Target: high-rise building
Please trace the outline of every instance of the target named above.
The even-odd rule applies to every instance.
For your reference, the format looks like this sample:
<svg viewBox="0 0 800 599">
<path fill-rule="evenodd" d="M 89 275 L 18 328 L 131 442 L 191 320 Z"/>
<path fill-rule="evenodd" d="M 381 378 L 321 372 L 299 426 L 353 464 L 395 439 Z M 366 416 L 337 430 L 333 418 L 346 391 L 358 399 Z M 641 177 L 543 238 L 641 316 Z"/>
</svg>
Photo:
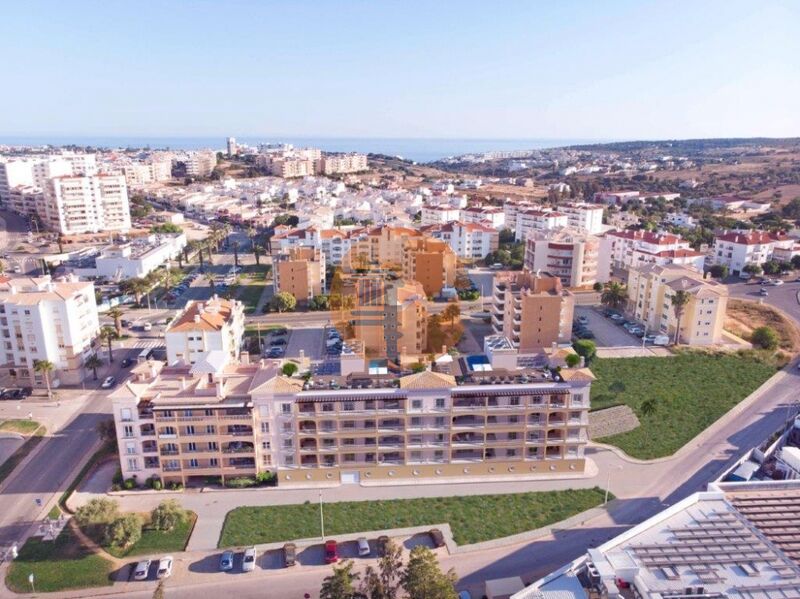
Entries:
<svg viewBox="0 0 800 599">
<path fill-rule="evenodd" d="M 553 343 L 569 343 L 574 311 L 574 295 L 563 288 L 560 278 L 546 274 L 534 274 L 528 271 L 495 275 L 492 298 L 492 325 L 495 333 L 502 335 L 509 339 L 520 352 L 540 352 L 545 349 L 552 347 Z"/>
<path fill-rule="evenodd" d="M 301 246 L 284 251 L 273 257 L 274 293 L 287 292 L 291 294 L 301 303 L 305 304 L 315 296 L 325 293 L 326 262 L 324 253 L 319 249 Z"/>
<path fill-rule="evenodd" d="M 227 153 L 229 157 L 237 156 L 238 152 L 238 148 L 236 140 L 234 137 L 227 137 Z"/>
<path fill-rule="evenodd" d="M 124 175 L 96 175 L 92 176 L 62 176 L 49 179 L 44 195 L 43 208 L 40 216 L 47 227 L 66 235 L 115 231 L 125 232 L 131 229 L 131 223 L 127 187 Z"/>
<path fill-rule="evenodd" d="M 18 384 L 45 386 L 44 375 L 35 371 L 34 366 L 37 361 L 50 361 L 54 366 L 54 371 L 49 374 L 51 385 L 80 383 L 86 375 L 84 367 L 86 359 L 93 354 L 92 343 L 99 330 L 99 324 L 93 282 L 81 282 L 72 277 L 57 281 L 47 277 L 35 278 L 14 278 L 0 283 L 0 330 L 4 344 L 1 350 L 3 373 Z"/>
<path fill-rule="evenodd" d="M 190 177 L 207 177 L 211 175 L 217 164 L 217 158 L 215 153 L 209 150 L 188 152 L 185 158 L 181 160 L 185 165 L 186 175 Z"/>
<path fill-rule="evenodd" d="M 538 231 L 530 234 L 526 240 L 524 262 L 524 267 L 533 272 L 547 272 L 560 278 L 563 285 L 570 288 L 590 287 L 597 281 L 604 282 L 608 280 L 608 272 L 603 273 L 599 272 L 599 239 L 595 236 L 568 228 L 558 230 Z"/>
<path fill-rule="evenodd" d="M 360 172 L 368 170 L 367 157 L 365 154 L 353 153 L 345 154 L 328 154 L 323 156 L 316 161 L 315 168 L 316 174 L 323 175 L 343 174 Z"/>
</svg>

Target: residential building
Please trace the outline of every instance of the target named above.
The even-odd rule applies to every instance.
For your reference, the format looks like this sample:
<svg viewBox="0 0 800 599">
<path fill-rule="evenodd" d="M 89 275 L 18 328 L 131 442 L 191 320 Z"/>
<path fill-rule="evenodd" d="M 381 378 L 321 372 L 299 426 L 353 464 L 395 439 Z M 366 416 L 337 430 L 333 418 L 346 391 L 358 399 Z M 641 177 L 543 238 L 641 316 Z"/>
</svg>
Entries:
<svg viewBox="0 0 800 599">
<path fill-rule="evenodd" d="M 66 266 L 69 271 L 81 277 L 98 277 L 115 281 L 145 277 L 150 273 L 176 259 L 188 242 L 184 233 L 178 234 L 160 234 L 132 239 L 128 242 L 112 244 L 102 248 L 94 255 L 86 256 L 67 262 Z"/>
<path fill-rule="evenodd" d="M 457 263 L 457 255 L 446 242 L 429 237 L 407 238 L 403 246 L 402 270 L 404 278 L 420 282 L 428 297 L 438 297 L 444 287 L 452 287 L 455 282 Z"/>
<path fill-rule="evenodd" d="M 168 181 L 172 179 L 172 167 L 170 158 L 162 158 L 158 159 L 151 159 L 145 162 L 135 162 L 121 166 L 121 170 L 126 179 L 126 182 L 129 187 L 147 185 L 153 183 Z"/>
<path fill-rule="evenodd" d="M 141 483 L 154 476 L 166 484 L 199 482 L 215 476 L 225 479 L 273 471 L 280 484 L 313 486 L 362 482 L 395 484 L 399 480 L 489 480 L 494 477 L 574 476 L 584 471 L 591 373 L 586 369 L 571 369 L 562 377 L 546 377 L 540 369 L 472 369 L 463 359 L 453 363 L 453 373 L 391 371 L 358 353 L 341 360 L 353 362 L 345 376 L 315 376 L 309 381 L 280 375 L 279 362 L 215 365 L 210 362 L 172 365 L 150 361 L 135 366 L 132 377 L 111 394 L 123 478 L 135 478 Z"/>
<path fill-rule="evenodd" d="M 315 166 L 315 174 L 322 175 L 344 174 L 362 172 L 368 170 L 367 158 L 366 154 L 352 153 L 344 154 L 326 154 L 317 160 Z"/>
<path fill-rule="evenodd" d="M 421 224 L 424 226 L 439 225 L 443 225 L 449 222 L 458 221 L 461 213 L 459 208 L 448 205 L 423 205 L 421 208 Z"/>
<path fill-rule="evenodd" d="M 640 192 L 636 191 L 618 191 L 614 192 L 598 192 L 594 194 L 593 199 L 594 203 L 602 203 L 611 205 L 622 204 L 629 200 L 640 198 Z"/>
<path fill-rule="evenodd" d="M 264 163 L 271 175 L 284 178 L 291 178 L 311 176 L 315 174 L 315 162 L 311 159 L 296 157 L 271 157 Z"/>
<path fill-rule="evenodd" d="M 749 231 L 745 232 L 728 232 L 718 235 L 715 239 L 712 251 L 713 263 L 727 266 L 732 275 L 739 275 L 747 265 L 755 265 L 760 266 L 771 259 L 777 247 L 784 250 L 793 246 L 796 241 L 784 235 L 762 231 Z"/>
<path fill-rule="evenodd" d="M 227 149 L 227 153 L 229 157 L 237 156 L 238 152 L 238 148 L 236 140 L 234 137 L 228 137 L 226 141 Z"/>
<path fill-rule="evenodd" d="M 210 176 L 217 164 L 217 158 L 216 153 L 211 150 L 198 151 L 188 152 L 185 157 L 181 160 L 185 166 L 186 177 L 198 177 L 202 178 Z"/>
<path fill-rule="evenodd" d="M 516 219 L 515 239 L 519 241 L 524 241 L 532 232 L 537 231 L 559 229 L 567 226 L 568 222 L 568 216 L 563 213 L 550 210 L 536 210 L 532 209 L 521 211 L 517 214 Z"/>
<path fill-rule="evenodd" d="M 488 253 L 496 251 L 499 247 L 499 232 L 495 229 L 484 224 L 476 223 L 465 223 L 458 221 L 453 221 L 445 224 L 424 226 L 420 229 L 423 233 L 432 237 L 446 242 L 456 254 L 460 258 L 467 261 L 473 261 L 483 259 Z"/>
<path fill-rule="evenodd" d="M 165 332 L 167 364 L 185 363 L 191 365 L 202 361 L 211 360 L 222 366 L 238 360 L 244 331 L 244 308 L 242 302 L 235 300 L 225 300 L 215 295 L 207 301 L 188 301 L 183 311 L 174 318 Z"/>
<path fill-rule="evenodd" d="M 506 201 L 503 206 L 504 218 L 504 227 L 515 233 L 516 230 L 518 214 L 521 212 L 528 210 L 540 210 L 544 209 L 543 204 L 536 204 L 529 202 L 520 202 Z"/>
<path fill-rule="evenodd" d="M 95 155 L 65 152 L 60 154 L 50 155 L 39 155 L 16 158 L 0 158 L 0 200 L 7 201 L 13 188 L 20 186 L 46 188 L 49 181 L 52 177 L 71 176 L 94 176 L 98 172 Z"/>
<path fill-rule="evenodd" d="M 40 213 L 43 223 L 50 229 L 65 235 L 106 232 L 127 232 L 131 227 L 131 223 L 127 187 L 124 175 L 109 175 L 75 176 L 70 175 L 50 178 L 43 196 L 43 209 Z"/>
<path fill-rule="evenodd" d="M 484 223 L 498 230 L 505 228 L 505 215 L 502 208 L 494 206 L 473 206 L 461 210 L 458 220 L 469 223 Z"/>
<path fill-rule="evenodd" d="M 688 304 L 684 306 L 681 317 L 679 342 L 688 345 L 710 345 L 720 343 L 723 339 L 723 328 L 726 314 L 728 291 L 726 286 L 711 279 L 704 279 L 702 272 L 679 265 L 647 265 L 629 269 L 627 282 L 628 298 L 628 311 L 635 319 L 644 322 L 649 332 L 668 335 L 673 340 L 679 322 L 671 301 L 675 293 L 682 290 L 688 293 L 690 298 Z"/>
<path fill-rule="evenodd" d="M 33 174 L 32 159 L 15 159 L 2 157 L 0 160 L 0 199 L 4 202 L 8 202 L 11 190 L 17 187 L 25 187 L 32 188 L 35 184 Z"/>
<path fill-rule="evenodd" d="M 321 250 L 309 247 L 297 247 L 282 252 L 273 258 L 274 293 L 287 292 L 293 295 L 299 303 L 305 304 L 315 296 L 325 293 L 325 285 L 326 269 L 325 254 Z"/>
<path fill-rule="evenodd" d="M 563 288 L 560 278 L 546 273 L 532 273 L 526 270 L 521 272 L 515 272 L 495 275 L 492 296 L 492 325 L 495 334 L 502 335 L 511 340 L 515 348 L 524 353 L 536 352 L 549 348 L 555 343 L 570 343 L 574 308 L 574 295 Z"/>
<path fill-rule="evenodd" d="M 609 231 L 600 238 L 599 271 L 603 273 L 610 272 L 612 268 L 625 269 L 638 265 L 643 262 L 652 261 L 648 256 L 657 256 L 662 252 L 684 250 L 691 252 L 692 248 L 689 243 L 677 235 L 640 230 L 627 230 Z M 698 259 L 698 257 L 687 253 L 682 253 L 674 257 L 687 260 Z"/>
<path fill-rule="evenodd" d="M 99 323 L 93 282 L 79 282 L 75 276 L 56 281 L 47 276 L 39 278 L 22 278 L 6 279 L 0 283 L 0 330 L 3 346 L 2 371 L 14 384 L 44 386 L 43 375 L 34 371 L 35 362 L 47 360 L 54 365 L 54 371 L 49 374 L 51 385 L 56 387 L 62 384 L 79 384 L 85 377 L 84 361 L 93 353 L 92 344 L 99 330 Z"/>
<path fill-rule="evenodd" d="M 341 263 L 344 256 L 350 249 L 350 233 L 337 229 L 326 229 L 319 231 L 319 245 L 321 249 L 325 254 L 326 262 L 337 266 Z"/>
<path fill-rule="evenodd" d="M 575 230 L 592 234 L 600 234 L 603 230 L 603 218 L 604 208 L 593 204 L 583 203 L 566 203 L 558 206 L 557 210 L 561 213 L 567 215 L 567 226 Z"/>
<path fill-rule="evenodd" d="M 44 195 L 43 191 L 40 187 L 31 185 L 19 185 L 11 188 L 7 195 L 5 201 L 7 208 L 19 214 L 26 215 L 36 215 L 43 209 Z"/>
<path fill-rule="evenodd" d="M 599 281 L 603 282 L 608 280 L 608 272 L 599 272 L 599 254 L 600 240 L 595 236 L 568 228 L 558 230 L 538 231 L 528 236 L 525 245 L 524 267 L 532 272 L 547 272 L 560 278 L 563 286 L 571 288 L 588 287 Z"/>
</svg>

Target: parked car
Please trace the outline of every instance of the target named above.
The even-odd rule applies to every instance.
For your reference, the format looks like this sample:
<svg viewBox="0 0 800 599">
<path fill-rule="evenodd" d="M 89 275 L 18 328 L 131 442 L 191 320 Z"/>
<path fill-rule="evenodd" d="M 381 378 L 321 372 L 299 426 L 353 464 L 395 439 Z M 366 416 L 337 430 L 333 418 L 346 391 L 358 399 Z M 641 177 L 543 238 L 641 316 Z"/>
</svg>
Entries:
<svg viewBox="0 0 800 599">
<path fill-rule="evenodd" d="M 232 551 L 226 551 L 221 554 L 219 565 L 220 571 L 227 571 L 232 570 L 233 566 L 234 555 Z"/>
<path fill-rule="evenodd" d="M 592 331 L 588 330 L 589 329 L 585 329 L 580 331 L 575 335 L 580 339 L 594 339 L 595 337 Z"/>
<path fill-rule="evenodd" d="M 246 549 L 244 553 L 242 567 L 242 572 L 249 572 L 255 570 L 256 554 L 256 550 L 255 545 Z"/>
<path fill-rule="evenodd" d="M 143 560 L 137 563 L 134 569 L 134 575 L 133 573 L 134 580 L 146 580 L 148 577 L 151 564 L 151 560 L 147 559 L 148 560 Z"/>
<path fill-rule="evenodd" d="M 173 560 L 172 556 L 167 556 L 160 559 L 158 565 L 157 574 L 157 578 L 162 579 L 167 578 L 171 575 L 173 566 Z"/>
<path fill-rule="evenodd" d="M 3 389 L 0 393 L 0 399 L 4 399 L 13 400 L 23 399 L 23 390 L 19 388 L 9 388 Z"/>
<path fill-rule="evenodd" d="M 458 595 L 458 599 L 472 599 L 472 598 L 471 594 L 467 591 L 460 591 Z"/>
<path fill-rule="evenodd" d="M 381 557 L 385 556 L 387 551 L 387 547 L 390 541 L 389 537 L 385 535 L 381 535 L 377 540 L 376 547 L 378 556 Z"/>
<path fill-rule="evenodd" d="M 147 332 L 152 330 L 152 324 L 149 322 L 145 322 L 142 326 L 142 330 Z"/>
<path fill-rule="evenodd" d="M 620 324 L 624 321 L 624 317 L 621 315 L 617 313 L 612 313 L 609 317 L 610 319 L 619 324 Z"/>
<path fill-rule="evenodd" d="M 761 288 L 759 294 L 763 297 L 767 297 L 769 294 L 768 290 L 765 288 Z"/>
<path fill-rule="evenodd" d="M 283 546 L 284 558 L 284 563 L 285 567 L 291 567 L 296 565 L 296 545 L 293 543 L 287 543 Z"/>
<path fill-rule="evenodd" d="M 133 362 L 131 358 L 126 358 L 121 361 L 121 367 L 124 368 L 125 368 L 131 365 Z"/>
<path fill-rule="evenodd" d="M 103 381 L 101 385 L 102 388 L 107 389 L 113 387 L 116 382 L 116 381 L 115 377 L 111 376 L 107 376 Z"/>
<path fill-rule="evenodd" d="M 655 335 L 654 337 L 653 344 L 656 345 L 660 346 L 664 346 L 668 345 L 670 341 L 669 336 L 665 335 Z"/>
<path fill-rule="evenodd" d="M 579 316 L 577 320 L 579 324 L 587 325 L 588 323 L 589 322 L 587 317 L 585 316 Z"/>
<path fill-rule="evenodd" d="M 325 542 L 324 548 L 325 554 L 325 563 L 329 564 L 338 562 L 339 558 L 338 551 L 338 545 L 336 540 L 330 540 Z"/>
<path fill-rule="evenodd" d="M 286 340 L 282 339 L 273 339 L 270 344 L 273 346 L 281 346 L 286 345 Z"/>
<path fill-rule="evenodd" d="M 370 547 L 368 541 L 365 537 L 361 537 L 357 539 L 358 551 L 359 556 L 368 556 L 371 552 Z"/>
<path fill-rule="evenodd" d="M 769 283 L 773 286 L 780 286 L 784 284 L 784 281 L 780 279 L 776 279 L 774 280 L 773 280 Z"/>
<path fill-rule="evenodd" d="M 435 547 L 443 547 L 445 544 L 443 533 L 438 529 L 430 529 L 429 534 Z"/>
</svg>

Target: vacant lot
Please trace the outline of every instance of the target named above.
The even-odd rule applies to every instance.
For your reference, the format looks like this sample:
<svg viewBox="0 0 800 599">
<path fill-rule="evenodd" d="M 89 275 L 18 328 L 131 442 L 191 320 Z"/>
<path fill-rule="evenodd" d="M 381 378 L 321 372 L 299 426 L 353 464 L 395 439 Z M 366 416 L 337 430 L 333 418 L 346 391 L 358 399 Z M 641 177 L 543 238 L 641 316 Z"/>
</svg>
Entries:
<svg viewBox="0 0 800 599">
<path fill-rule="evenodd" d="M 30 591 L 28 577 L 32 572 L 37 592 L 48 592 L 107 586 L 112 585 L 109 576 L 113 568 L 112 563 L 81 546 L 67 526 L 54 542 L 45 542 L 37 537 L 30 538 L 20 550 L 18 558 L 12 562 L 6 577 L 6 584 L 13 592 L 26 593 Z"/>
<path fill-rule="evenodd" d="M 695 352 L 683 352 L 670 359 L 638 358 L 596 359 L 590 366 L 597 378 L 591 392 L 592 408 L 596 409 L 625 403 L 633 409 L 641 422 L 641 426 L 629 432 L 599 439 L 599 441 L 617 446 L 633 457 L 649 459 L 671 455 L 727 412 L 775 373 L 775 367 L 751 357 L 734 354 L 711 354 Z"/>
<path fill-rule="evenodd" d="M 601 504 L 603 500 L 603 490 L 589 489 L 517 494 L 333 503 L 324 504 L 325 531 L 327 536 L 377 530 L 450 523 L 457 544 L 471 544 L 536 529 L 559 521 Z M 219 544 L 220 547 L 227 547 L 276 542 L 320 536 L 319 504 L 314 503 L 293 505 L 256 507 L 240 507 L 228 513 Z"/>
<path fill-rule="evenodd" d="M 777 332 L 780 340 L 780 348 L 791 353 L 800 352 L 800 333 L 796 325 L 777 310 L 768 305 L 746 300 L 729 299 L 726 320 L 724 326 L 726 330 L 738 336 L 748 340 L 753 330 L 762 326 L 769 326 Z"/>
</svg>

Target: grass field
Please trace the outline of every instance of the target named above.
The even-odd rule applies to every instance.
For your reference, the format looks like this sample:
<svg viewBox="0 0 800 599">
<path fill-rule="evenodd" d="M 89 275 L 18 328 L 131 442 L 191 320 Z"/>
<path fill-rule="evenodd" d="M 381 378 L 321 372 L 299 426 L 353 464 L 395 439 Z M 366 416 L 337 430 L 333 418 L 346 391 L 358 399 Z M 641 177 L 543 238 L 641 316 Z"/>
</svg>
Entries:
<svg viewBox="0 0 800 599">
<path fill-rule="evenodd" d="M 11 432 L 26 435 L 32 434 L 39 428 L 40 424 L 36 421 L 24 419 L 13 419 L 0 422 L 0 431 L 5 432 Z"/>
<path fill-rule="evenodd" d="M 181 552 L 185 549 L 196 520 L 196 514 L 190 512 L 187 520 L 170 531 L 163 532 L 149 528 L 146 523 L 139 541 L 125 550 L 120 551 L 106 546 L 103 547 L 110 554 L 118 558 L 146 554 L 151 554 Z"/>
<path fill-rule="evenodd" d="M 325 530 L 327 536 L 377 530 L 449 523 L 458 544 L 470 544 L 507 536 L 549 525 L 601 504 L 604 498 L 600 488 L 574 490 L 515 494 L 330 503 L 324 505 Z M 315 503 L 292 505 L 237 508 L 228 512 L 219 543 L 219 547 L 227 547 L 285 541 L 320 536 L 319 506 Z"/>
<path fill-rule="evenodd" d="M 113 568 L 112 562 L 89 552 L 79 545 L 68 526 L 54 542 L 45 542 L 35 537 L 28 540 L 20 550 L 18 558 L 13 561 L 6 576 L 6 584 L 11 590 L 19 593 L 31 591 L 28 579 L 29 574 L 33 573 L 36 592 L 51 592 L 94 587 L 111 586 L 109 578 Z"/>
<path fill-rule="evenodd" d="M 251 314 L 255 309 L 265 288 L 265 284 L 254 284 L 250 284 L 242 285 L 239 289 L 236 295 L 236 299 L 240 300 L 244 305 L 245 314 Z"/>
<path fill-rule="evenodd" d="M 0 483 L 6 479 L 13 471 L 16 467 L 28 454 L 32 452 L 43 439 L 46 431 L 45 427 L 38 427 L 35 431 L 7 460 L 0 465 Z"/>
<path fill-rule="evenodd" d="M 637 358 L 595 359 L 590 366 L 597 379 L 592 385 L 591 395 L 592 409 L 625 403 L 635 411 L 641 423 L 640 427 L 626 433 L 603 438 L 599 441 L 617 446 L 633 457 L 649 459 L 671 455 L 741 401 L 776 372 L 775 367 L 748 356 L 733 354 L 710 354 L 695 352 L 685 352 L 670 358 L 656 359 L 647 357 Z M 642 404 L 652 397 L 654 409 L 650 414 L 642 409 Z"/>
</svg>

